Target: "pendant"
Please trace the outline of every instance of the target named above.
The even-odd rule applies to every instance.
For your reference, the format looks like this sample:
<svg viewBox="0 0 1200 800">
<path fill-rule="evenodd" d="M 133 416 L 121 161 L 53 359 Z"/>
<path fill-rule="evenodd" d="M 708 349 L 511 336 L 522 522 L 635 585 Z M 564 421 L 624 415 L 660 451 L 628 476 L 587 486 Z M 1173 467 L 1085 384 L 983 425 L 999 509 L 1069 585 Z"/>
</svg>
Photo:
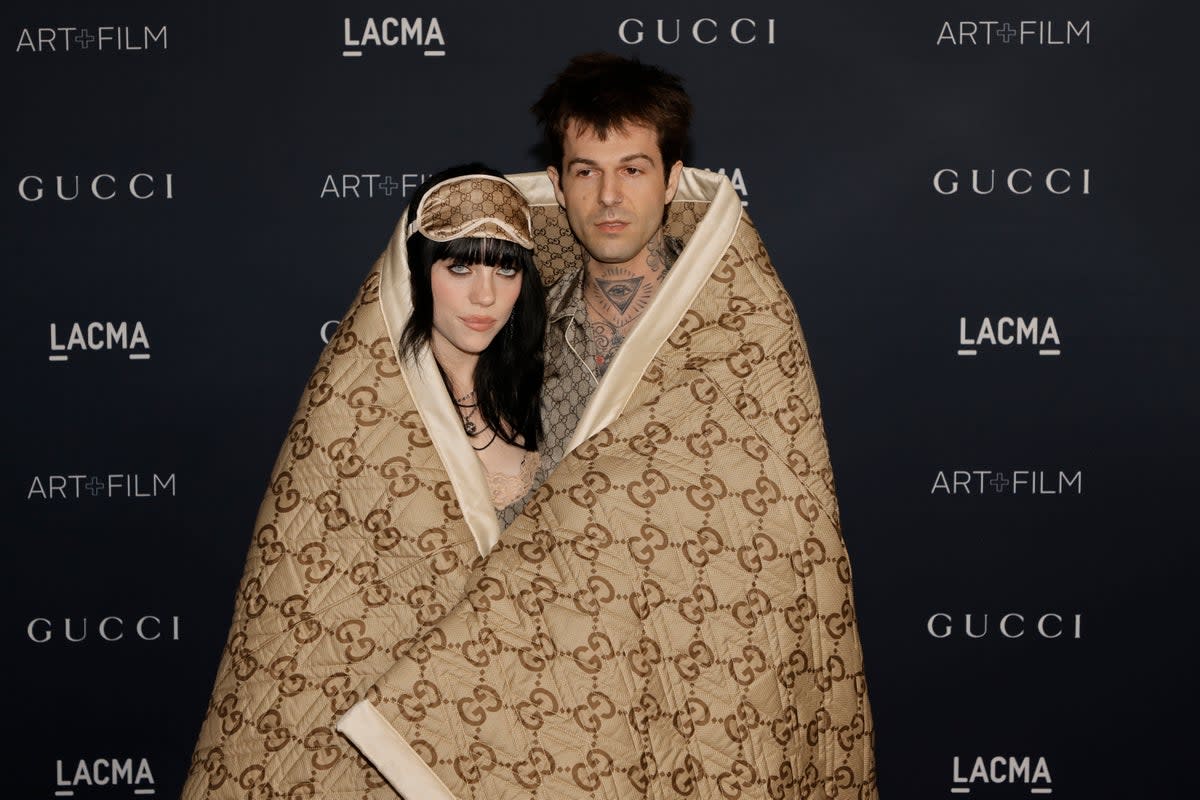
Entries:
<svg viewBox="0 0 1200 800">
<path fill-rule="evenodd" d="M 468 436 L 474 436 L 477 431 L 475 423 L 469 419 L 464 419 L 463 422 L 464 430 Z"/>
</svg>

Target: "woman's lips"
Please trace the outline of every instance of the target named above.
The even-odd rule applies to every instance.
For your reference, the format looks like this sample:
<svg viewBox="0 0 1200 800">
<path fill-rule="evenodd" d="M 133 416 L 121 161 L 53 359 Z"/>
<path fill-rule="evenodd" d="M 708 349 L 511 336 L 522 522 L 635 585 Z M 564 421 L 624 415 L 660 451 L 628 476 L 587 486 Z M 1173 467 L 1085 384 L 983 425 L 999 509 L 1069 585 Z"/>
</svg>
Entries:
<svg viewBox="0 0 1200 800">
<path fill-rule="evenodd" d="M 477 331 L 484 331 L 489 329 L 494 326 L 496 319 L 491 317 L 483 316 L 466 316 L 460 318 L 465 325 L 470 328 Z"/>
</svg>

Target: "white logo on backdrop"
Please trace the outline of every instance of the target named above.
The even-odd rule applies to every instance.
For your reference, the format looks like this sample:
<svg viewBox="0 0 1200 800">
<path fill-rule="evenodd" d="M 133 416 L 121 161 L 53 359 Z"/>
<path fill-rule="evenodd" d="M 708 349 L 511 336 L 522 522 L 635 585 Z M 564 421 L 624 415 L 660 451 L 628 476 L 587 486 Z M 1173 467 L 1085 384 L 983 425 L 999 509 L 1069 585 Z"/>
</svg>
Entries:
<svg viewBox="0 0 1200 800">
<path fill-rule="evenodd" d="M 418 46 L 423 49 L 423 56 L 434 57 L 446 56 L 446 43 L 437 17 L 398 18 L 389 16 L 379 19 L 368 17 L 364 20 L 353 20 L 349 17 L 344 18 L 344 43 L 343 58 L 362 57 L 367 48 Z"/>
<path fill-rule="evenodd" d="M 74 354 L 78 356 L 89 352 L 106 351 L 124 351 L 129 360 L 150 360 L 150 345 L 143 322 L 94 322 L 75 322 L 61 328 L 55 323 L 49 323 L 50 352 L 48 359 L 52 362 L 68 362 Z"/>
<path fill-rule="evenodd" d="M 1047 193 L 1059 196 L 1074 193 L 1090 195 L 1091 181 L 1090 168 L 1083 168 L 1076 176 L 1067 168 L 1054 168 L 1043 173 L 1025 168 L 1017 168 L 1007 171 L 992 169 L 971 169 L 960 176 L 960 171 L 952 168 L 942 168 L 935 173 L 932 180 L 933 189 L 940 195 L 951 195 L 968 192 L 978 195 L 989 195 L 995 192 L 1020 196 Z"/>
<path fill-rule="evenodd" d="M 92 474 L 59 474 L 37 475 L 32 478 L 27 493 L 27 500 L 52 501 L 56 500 L 109 499 L 119 498 L 140 499 L 176 496 L 176 476 L 174 472 L 163 476 L 156 473 L 143 474 L 126 473 Z"/>
<path fill-rule="evenodd" d="M 1054 46 L 1080 44 L 1091 45 L 1090 19 L 1079 23 L 1073 21 L 1033 20 L 1006 21 L 991 20 L 943 21 L 940 27 L 936 42 L 937 46 L 1037 45 L 1042 46 Z"/>
<path fill-rule="evenodd" d="M 23 27 L 19 33 L 16 49 L 17 53 L 40 53 L 83 52 L 87 53 L 151 51 L 159 52 L 167 50 L 167 25 L 157 27 L 145 26 L 101 26 L 93 28 L 82 27 Z"/>
<path fill-rule="evenodd" d="M 1023 348 L 1036 351 L 1038 356 L 1061 356 L 1062 343 L 1053 317 L 1020 317 L 1002 316 L 997 318 L 983 317 L 977 322 L 969 321 L 967 317 L 960 317 L 960 332 L 957 356 L 976 357 L 982 349 L 1007 348 Z"/>
<path fill-rule="evenodd" d="M 320 199 L 373 199 L 380 196 L 390 198 L 394 194 L 401 198 L 407 197 L 428 178 L 426 173 L 401 173 L 395 176 L 372 173 L 332 173 L 324 176 Z"/>
<path fill-rule="evenodd" d="M 1082 495 L 1082 471 L 1016 469 L 1009 470 L 953 469 L 949 470 L 939 470 L 933 481 L 930 494 L 961 495 Z"/>
<path fill-rule="evenodd" d="M 65 201 L 72 201 L 80 198 L 107 201 L 117 199 L 147 200 L 156 199 L 174 200 L 173 173 L 166 173 L 158 176 L 143 172 L 127 177 L 104 173 L 93 176 L 59 175 L 52 178 L 35 175 L 26 175 L 18 181 L 17 194 L 27 202 L 55 199 Z"/>
<path fill-rule="evenodd" d="M 27 635 L 30 641 L 40 644 L 61 640 L 71 643 L 81 643 L 93 638 L 112 643 L 124 640 L 157 641 L 180 641 L 180 616 L 173 616 L 164 618 L 153 615 L 145 615 L 138 618 L 127 620 L 119 616 L 106 616 L 89 624 L 89 617 L 54 619 L 44 618 L 33 618 L 27 625 Z"/>
<path fill-rule="evenodd" d="M 775 44 L 776 28 L 774 19 L 757 20 L 752 18 L 740 18 L 730 21 L 704 17 L 692 20 L 674 19 L 652 19 L 626 18 L 619 23 L 617 31 L 620 41 L 629 45 L 652 43 L 672 45 L 682 42 L 686 44 L 710 45 L 721 43 L 740 45 Z"/>
<path fill-rule="evenodd" d="M 147 758 L 133 758 L 102 757 L 91 759 L 80 759 L 73 765 L 70 761 L 56 760 L 56 772 L 55 797 L 73 797 L 79 789 L 94 790 L 85 793 L 93 796 L 96 788 L 123 789 L 118 796 L 128 796 L 128 790 L 132 789 L 132 796 L 152 796 L 156 794 L 155 781 Z"/>
<path fill-rule="evenodd" d="M 1051 774 L 1045 757 L 1019 756 L 981 756 L 961 758 L 957 756 L 953 758 L 951 794 L 965 795 L 981 785 L 995 785 L 1021 787 L 1022 792 L 1031 795 L 1048 795 L 1053 793 Z"/>
<path fill-rule="evenodd" d="M 994 638 L 1019 639 L 1024 637 L 1046 639 L 1073 639 L 1078 640 L 1082 638 L 1082 613 L 1064 615 L 1053 612 L 1027 616 L 1021 613 L 1011 612 L 997 615 L 965 613 L 960 620 L 950 613 L 939 612 L 931 615 L 926 622 L 926 630 L 932 638 L 943 639 L 960 636 L 972 639 Z"/>
</svg>

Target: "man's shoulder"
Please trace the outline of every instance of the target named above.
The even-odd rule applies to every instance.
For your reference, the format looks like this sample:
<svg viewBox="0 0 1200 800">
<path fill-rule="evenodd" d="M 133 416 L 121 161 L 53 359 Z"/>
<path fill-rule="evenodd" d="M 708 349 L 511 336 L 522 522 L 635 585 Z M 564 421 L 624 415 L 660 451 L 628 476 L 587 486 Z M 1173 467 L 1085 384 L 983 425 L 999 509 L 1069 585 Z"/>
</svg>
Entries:
<svg viewBox="0 0 1200 800">
<path fill-rule="evenodd" d="M 552 322 L 566 316 L 572 316 L 577 298 L 581 301 L 582 295 L 581 289 L 583 270 L 583 265 L 566 270 L 562 273 L 556 282 L 547 288 L 546 295 L 547 319 Z"/>
</svg>

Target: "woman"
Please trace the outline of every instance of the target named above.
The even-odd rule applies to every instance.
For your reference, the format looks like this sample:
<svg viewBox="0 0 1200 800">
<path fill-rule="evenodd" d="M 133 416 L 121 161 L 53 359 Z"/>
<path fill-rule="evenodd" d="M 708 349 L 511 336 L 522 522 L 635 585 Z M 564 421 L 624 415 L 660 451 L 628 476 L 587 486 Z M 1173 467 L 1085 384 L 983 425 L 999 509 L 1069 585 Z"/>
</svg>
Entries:
<svg viewBox="0 0 1200 800">
<path fill-rule="evenodd" d="M 419 187 L 408 209 L 408 262 L 411 273 L 413 311 L 398 344 L 401 353 L 411 359 L 428 346 L 462 422 L 463 429 L 484 468 L 493 505 L 504 519 L 530 490 L 537 467 L 537 448 L 540 431 L 539 401 L 543 366 L 542 349 L 545 321 L 543 289 L 534 264 L 529 207 L 519 192 L 498 172 L 477 163 L 448 169 L 434 176 Z"/>
<path fill-rule="evenodd" d="M 183 795 L 188 800 L 222 800 L 233 797 L 395 797 L 385 781 L 334 730 L 337 718 L 363 697 L 359 691 L 382 675 L 467 588 L 475 564 L 494 548 L 530 487 L 537 459 L 544 317 L 542 286 L 533 263 L 530 208 L 518 189 L 493 170 L 474 164 L 442 172 L 422 186 L 320 358 L 304 391 L 259 512 L 228 638 Z"/>
</svg>

